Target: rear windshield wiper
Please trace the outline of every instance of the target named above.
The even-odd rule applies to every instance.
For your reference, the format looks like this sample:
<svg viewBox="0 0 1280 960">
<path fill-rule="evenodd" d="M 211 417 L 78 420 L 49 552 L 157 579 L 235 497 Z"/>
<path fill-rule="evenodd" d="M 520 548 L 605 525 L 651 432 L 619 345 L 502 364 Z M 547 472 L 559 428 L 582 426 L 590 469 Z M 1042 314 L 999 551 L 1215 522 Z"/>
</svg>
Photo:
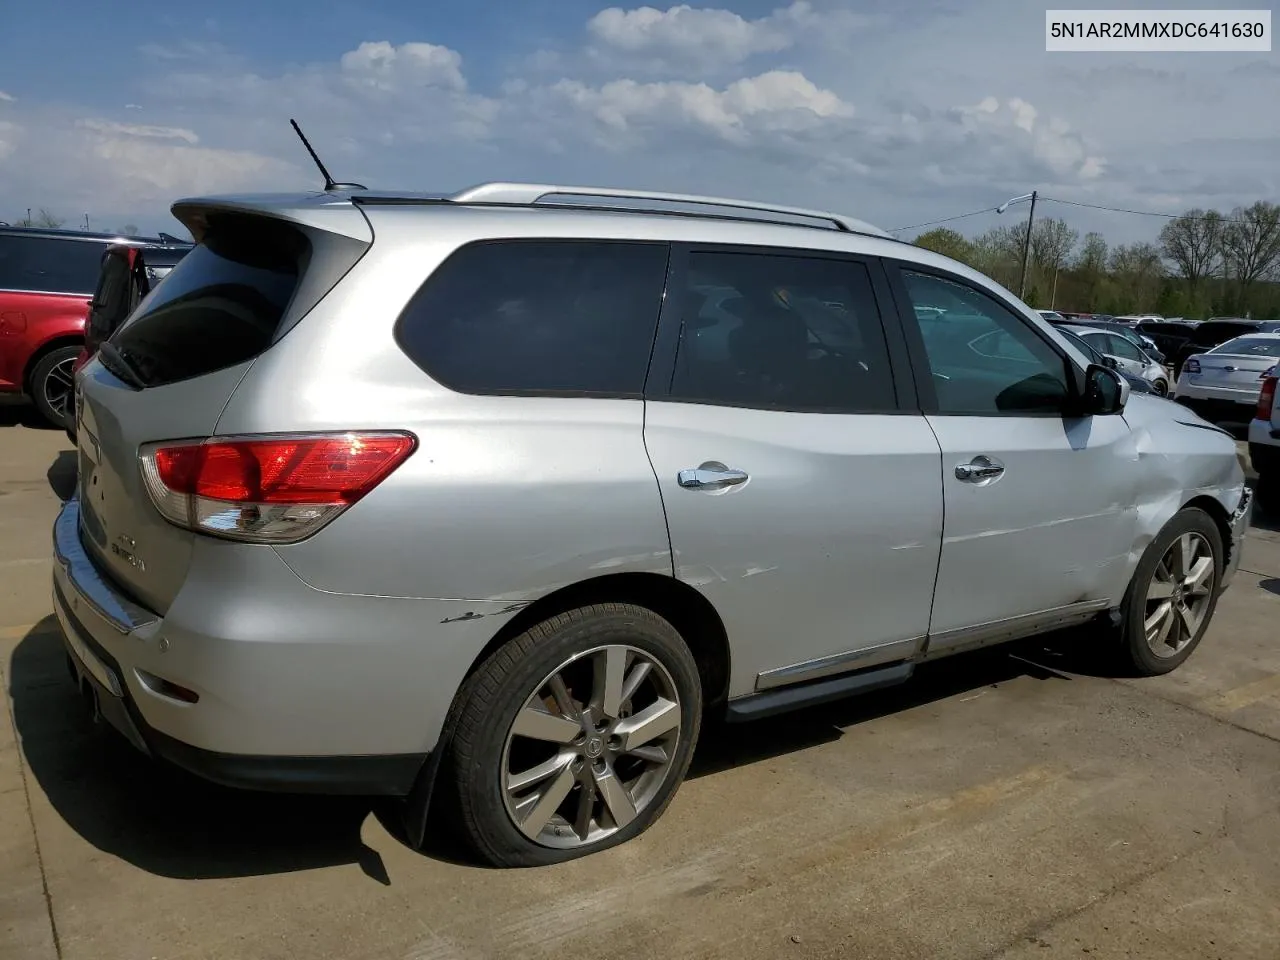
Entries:
<svg viewBox="0 0 1280 960">
<path fill-rule="evenodd" d="M 113 344 L 109 341 L 104 341 L 99 348 L 99 353 L 105 367 L 113 374 L 130 385 L 138 389 L 143 389 L 148 385 L 135 365 Z"/>
</svg>

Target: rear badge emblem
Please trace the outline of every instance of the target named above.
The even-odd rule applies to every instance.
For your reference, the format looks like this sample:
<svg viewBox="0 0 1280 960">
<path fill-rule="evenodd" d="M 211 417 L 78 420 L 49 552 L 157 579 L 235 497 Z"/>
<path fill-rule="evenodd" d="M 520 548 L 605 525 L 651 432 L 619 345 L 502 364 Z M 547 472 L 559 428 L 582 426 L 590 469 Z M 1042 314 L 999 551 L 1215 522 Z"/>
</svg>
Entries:
<svg viewBox="0 0 1280 960">
<path fill-rule="evenodd" d="M 132 538 L 125 535 L 119 535 L 111 544 L 111 552 L 140 572 L 146 572 L 145 562 L 136 555 L 136 541 Z"/>
</svg>

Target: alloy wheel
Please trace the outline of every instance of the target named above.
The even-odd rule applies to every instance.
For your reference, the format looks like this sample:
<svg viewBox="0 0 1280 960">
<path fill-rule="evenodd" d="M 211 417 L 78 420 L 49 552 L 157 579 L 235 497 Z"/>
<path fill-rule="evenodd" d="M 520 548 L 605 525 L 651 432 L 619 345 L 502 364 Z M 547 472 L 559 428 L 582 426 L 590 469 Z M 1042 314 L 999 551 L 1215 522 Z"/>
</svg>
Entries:
<svg viewBox="0 0 1280 960">
<path fill-rule="evenodd" d="M 1148 646 L 1157 657 L 1166 658 L 1176 656 L 1196 638 L 1204 622 L 1216 585 L 1217 573 L 1213 551 L 1207 539 L 1199 533 L 1188 532 L 1180 535 L 1170 545 L 1157 565 L 1147 588 L 1144 622 L 1145 637 Z"/>
<path fill-rule="evenodd" d="M 530 840 L 544 846 L 565 849 L 595 844 L 625 827 L 654 802 L 670 772 L 680 735 L 682 708 L 671 674 L 652 655 L 629 645 L 609 645 L 588 650 L 565 661 L 542 680 L 517 713 L 505 741 L 502 763 L 502 792 L 507 812 L 515 826 Z"/>
<path fill-rule="evenodd" d="M 52 366 L 41 387 L 46 404 L 57 416 L 65 420 L 68 416 L 74 389 L 74 358 L 69 358 Z"/>
</svg>

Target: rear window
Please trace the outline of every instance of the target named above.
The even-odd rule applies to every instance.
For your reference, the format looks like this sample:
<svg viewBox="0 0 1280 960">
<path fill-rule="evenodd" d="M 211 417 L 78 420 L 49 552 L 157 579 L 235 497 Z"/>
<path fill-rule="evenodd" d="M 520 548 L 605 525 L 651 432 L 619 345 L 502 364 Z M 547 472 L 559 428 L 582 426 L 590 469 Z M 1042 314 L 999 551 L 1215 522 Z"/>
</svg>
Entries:
<svg viewBox="0 0 1280 960">
<path fill-rule="evenodd" d="M 484 241 L 458 250 L 441 266 L 410 301 L 397 324 L 396 337 L 403 351 L 430 376 L 455 391 L 480 394 L 642 396 L 666 278 L 668 246 L 661 243 L 559 240 Z"/>
<path fill-rule="evenodd" d="M 0 234 L 0 289 L 54 293 L 91 294 L 97 285 L 102 254 L 106 248 L 106 243 L 91 240 Z"/>
<path fill-rule="evenodd" d="M 1216 354 L 1249 355 L 1265 357 L 1271 357 L 1280 356 L 1280 339 L 1273 338 L 1249 337 L 1245 336 L 1234 339 L 1220 345 L 1210 352 Z"/>
<path fill-rule="evenodd" d="M 150 387 L 193 378 L 253 359 L 269 347 L 296 289 L 311 248 L 303 234 L 281 223 L 257 218 L 225 217 L 213 220 L 204 238 L 140 304 L 108 342 L 116 349 L 104 352 L 103 362 L 122 378 Z M 126 363 L 128 371 L 115 370 L 112 364 Z"/>
</svg>

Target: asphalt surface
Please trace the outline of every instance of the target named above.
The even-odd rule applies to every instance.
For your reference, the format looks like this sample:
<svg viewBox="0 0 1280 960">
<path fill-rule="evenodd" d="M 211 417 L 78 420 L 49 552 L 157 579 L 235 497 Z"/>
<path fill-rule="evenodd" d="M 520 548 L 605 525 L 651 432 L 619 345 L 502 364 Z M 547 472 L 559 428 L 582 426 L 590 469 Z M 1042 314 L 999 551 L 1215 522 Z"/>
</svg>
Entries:
<svg viewBox="0 0 1280 960">
<path fill-rule="evenodd" d="M 1280 958 L 1280 519 L 1257 518 L 1239 575 L 1198 652 L 1167 679 L 1133 680 L 1099 674 L 1082 630 L 946 661 L 921 671 L 908 687 L 706 736 L 692 774 L 665 817 L 645 836 L 614 851 L 551 869 L 498 872 L 461 863 L 444 835 L 424 854 L 404 847 L 365 801 L 253 795 L 216 788 L 146 761 L 109 731 L 92 728 L 68 679 L 49 599 L 49 528 L 60 498 L 73 484 L 74 462 L 62 434 L 32 427 L 20 408 L 0 407 L 0 663 L 8 703 L 0 716 L 0 958 L 344 958 L 776 958 Z"/>
</svg>

